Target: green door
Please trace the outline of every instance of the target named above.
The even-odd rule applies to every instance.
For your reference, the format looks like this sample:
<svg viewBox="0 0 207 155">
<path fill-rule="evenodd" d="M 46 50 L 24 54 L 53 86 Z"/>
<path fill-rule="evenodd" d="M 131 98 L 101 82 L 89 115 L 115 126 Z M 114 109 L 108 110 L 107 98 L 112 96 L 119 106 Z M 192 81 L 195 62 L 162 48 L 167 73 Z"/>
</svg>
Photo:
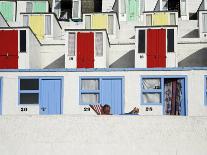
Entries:
<svg viewBox="0 0 207 155">
<path fill-rule="evenodd" d="M 7 1 L 7 3 L 5 0 L 4 2 L 0 2 L 0 11 L 4 18 L 8 21 L 13 21 L 14 13 L 14 3 L 12 2 Z"/>
<path fill-rule="evenodd" d="M 127 15 L 129 21 L 132 21 L 137 20 L 139 9 L 139 0 L 128 0 L 128 4 Z"/>
<path fill-rule="evenodd" d="M 40 2 L 42 1 L 35 1 L 33 5 L 34 5 L 33 10 L 33 12 L 46 12 L 46 2 L 44 1 Z"/>
</svg>

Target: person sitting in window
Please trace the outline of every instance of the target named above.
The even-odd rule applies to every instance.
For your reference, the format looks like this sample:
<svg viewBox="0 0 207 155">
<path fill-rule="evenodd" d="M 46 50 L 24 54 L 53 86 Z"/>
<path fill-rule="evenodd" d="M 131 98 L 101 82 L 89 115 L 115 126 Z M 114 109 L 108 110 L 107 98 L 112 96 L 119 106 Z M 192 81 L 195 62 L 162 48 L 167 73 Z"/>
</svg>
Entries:
<svg viewBox="0 0 207 155">
<path fill-rule="evenodd" d="M 110 110 L 111 109 L 109 105 L 107 104 L 106 104 L 103 106 L 100 104 L 96 105 L 89 105 L 96 113 L 98 115 L 111 115 Z"/>
</svg>

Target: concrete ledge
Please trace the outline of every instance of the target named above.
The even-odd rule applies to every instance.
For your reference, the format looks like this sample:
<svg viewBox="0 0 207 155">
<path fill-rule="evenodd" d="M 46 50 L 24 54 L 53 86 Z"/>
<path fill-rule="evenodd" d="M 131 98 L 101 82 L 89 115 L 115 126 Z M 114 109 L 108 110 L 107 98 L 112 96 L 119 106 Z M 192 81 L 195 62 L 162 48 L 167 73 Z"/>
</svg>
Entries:
<svg viewBox="0 0 207 155">
<path fill-rule="evenodd" d="M 72 154 L 87 154 L 91 155 L 96 154 L 127 154 L 166 155 L 206 155 L 207 149 L 207 117 L 191 117 L 145 116 L 81 116 L 71 115 L 69 116 L 66 115 L 62 116 L 0 116 L 0 155 L 13 155 L 11 154 L 19 155 L 35 155 Z"/>
</svg>

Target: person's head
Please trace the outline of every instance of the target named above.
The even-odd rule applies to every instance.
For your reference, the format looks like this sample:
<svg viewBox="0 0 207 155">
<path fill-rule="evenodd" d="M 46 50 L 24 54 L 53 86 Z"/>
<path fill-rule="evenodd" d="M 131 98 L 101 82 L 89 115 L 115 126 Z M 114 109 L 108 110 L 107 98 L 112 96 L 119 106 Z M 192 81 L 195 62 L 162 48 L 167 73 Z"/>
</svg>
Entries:
<svg viewBox="0 0 207 155">
<path fill-rule="evenodd" d="M 103 114 L 106 115 L 110 115 L 110 106 L 107 104 L 105 104 L 102 108 Z"/>
</svg>

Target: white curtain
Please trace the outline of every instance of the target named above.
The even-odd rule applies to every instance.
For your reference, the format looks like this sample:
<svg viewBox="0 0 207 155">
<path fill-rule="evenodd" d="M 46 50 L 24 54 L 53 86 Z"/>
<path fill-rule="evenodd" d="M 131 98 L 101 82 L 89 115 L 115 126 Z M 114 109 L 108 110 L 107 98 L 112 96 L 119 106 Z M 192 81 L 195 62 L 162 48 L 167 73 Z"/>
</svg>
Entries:
<svg viewBox="0 0 207 155">
<path fill-rule="evenodd" d="M 153 15 L 149 14 L 147 15 L 146 16 L 146 26 L 151 26 L 152 24 L 152 16 Z"/>
<path fill-rule="evenodd" d="M 81 102 L 86 103 L 94 103 L 94 104 L 99 102 L 99 94 L 81 94 Z"/>
<path fill-rule="evenodd" d="M 185 15 L 183 16 L 187 15 L 186 12 L 186 0 L 181 0 L 181 15 Z"/>
<path fill-rule="evenodd" d="M 175 13 L 170 13 L 170 25 L 176 25 L 176 20 Z"/>
<path fill-rule="evenodd" d="M 121 14 L 125 14 L 126 12 L 126 4 L 125 0 L 121 0 L 121 8 L 120 12 Z"/>
<path fill-rule="evenodd" d="M 96 56 L 103 56 L 103 33 L 101 32 L 97 32 L 95 35 L 95 44 Z"/>
<path fill-rule="evenodd" d="M 33 3 L 31 2 L 27 2 L 26 5 L 26 12 L 29 13 L 33 12 Z"/>
<path fill-rule="evenodd" d="M 84 90 L 99 90 L 99 80 L 95 79 L 93 80 L 81 80 L 81 89 Z"/>
<path fill-rule="evenodd" d="M 68 54 L 70 56 L 75 56 L 75 42 L 76 38 L 75 33 L 69 33 L 69 42 L 68 47 L 69 45 Z"/>
<path fill-rule="evenodd" d="M 202 17 L 203 15 L 203 32 L 207 32 L 207 13 L 203 13 Z"/>
<path fill-rule="evenodd" d="M 161 88 L 161 84 L 160 79 L 143 79 L 142 84 L 142 88 L 146 90 L 149 89 L 160 89 Z"/>
<path fill-rule="evenodd" d="M 51 16 L 50 15 L 46 15 L 45 18 L 45 35 L 51 35 Z"/>
<path fill-rule="evenodd" d="M 79 6 L 79 1 L 73 1 L 73 18 L 78 18 Z"/>
<path fill-rule="evenodd" d="M 23 26 L 28 26 L 29 24 L 29 16 L 27 15 L 23 15 Z"/>
<path fill-rule="evenodd" d="M 143 99 L 144 103 L 161 103 L 161 94 L 159 93 L 144 93 L 143 95 Z"/>
<path fill-rule="evenodd" d="M 86 15 L 85 18 L 85 29 L 91 29 L 91 16 L 90 15 Z"/>
<path fill-rule="evenodd" d="M 113 15 L 109 15 L 108 18 L 108 32 L 109 34 L 113 34 L 114 22 L 114 16 Z"/>
</svg>

